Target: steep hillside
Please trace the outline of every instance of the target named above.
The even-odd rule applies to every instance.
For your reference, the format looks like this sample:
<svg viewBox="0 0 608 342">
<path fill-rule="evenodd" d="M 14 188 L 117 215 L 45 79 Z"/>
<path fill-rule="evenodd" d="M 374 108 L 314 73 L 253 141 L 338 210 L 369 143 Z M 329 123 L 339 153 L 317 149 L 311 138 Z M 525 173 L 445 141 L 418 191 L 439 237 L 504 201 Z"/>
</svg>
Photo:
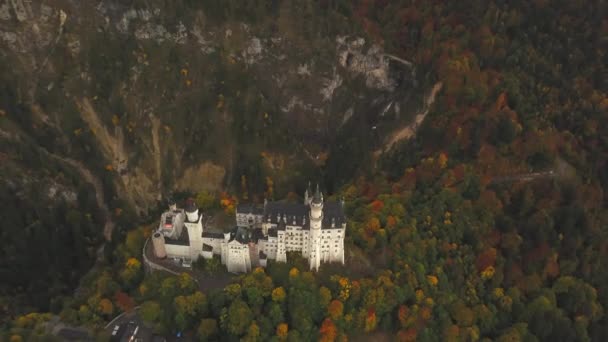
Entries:
<svg viewBox="0 0 608 342">
<path fill-rule="evenodd" d="M 370 154 L 386 127 L 408 120 L 408 114 L 421 104 L 420 95 L 425 91 L 415 80 L 415 66 L 386 57 L 382 47 L 371 42 L 339 12 L 325 12 L 316 6 L 290 3 L 257 6 L 250 11 L 232 10 L 230 6 L 189 4 L 185 2 L 135 1 L 127 5 L 119 1 L 45 1 L 33 3 L 17 0 L 4 3 L 0 9 L 0 36 L 4 47 L 1 57 L 4 68 L 0 76 L 6 89 L 1 105 L 7 115 L 2 119 L 15 122 L 44 149 L 80 160 L 96 174 L 109 173 L 116 198 L 125 200 L 132 208 L 144 213 L 170 192 L 177 190 L 199 191 L 229 188 L 245 175 L 253 193 L 262 193 L 266 177 L 272 177 L 280 195 L 304 184 L 306 178 L 324 176 L 328 182 L 340 184 L 358 171 L 363 163 L 346 161 L 350 159 L 370 160 Z M 277 169 L 265 155 L 285 159 Z M 349 141 L 345 150 L 344 136 L 357 136 L 357 142 Z"/>
</svg>

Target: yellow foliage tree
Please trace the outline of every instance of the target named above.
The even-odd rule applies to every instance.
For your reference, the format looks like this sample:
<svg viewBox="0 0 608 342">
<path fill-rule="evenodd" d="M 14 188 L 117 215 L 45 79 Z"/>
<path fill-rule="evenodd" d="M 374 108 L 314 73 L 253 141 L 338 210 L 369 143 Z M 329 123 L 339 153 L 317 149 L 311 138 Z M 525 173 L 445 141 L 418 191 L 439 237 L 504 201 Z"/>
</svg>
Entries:
<svg viewBox="0 0 608 342">
<path fill-rule="evenodd" d="M 113 305 L 111 301 L 109 299 L 105 298 L 99 302 L 98 309 L 103 315 L 107 315 L 108 316 L 112 315 L 113 311 Z"/>
<path fill-rule="evenodd" d="M 442 152 L 442 153 L 439 154 L 438 160 L 438 164 L 440 167 L 440 168 L 444 169 L 447 165 L 448 158 L 446 154 Z"/>
<path fill-rule="evenodd" d="M 269 198 L 273 198 L 274 188 L 274 183 L 271 177 L 266 177 L 266 182 L 267 186 L 266 197 Z"/>
<path fill-rule="evenodd" d="M 341 277 L 340 278 L 338 282 L 340 286 L 340 288 L 339 299 L 344 302 L 345 301 L 350 297 L 350 291 L 352 287 L 352 285 L 348 279 L 349 278 Z"/>
<path fill-rule="evenodd" d="M 297 268 L 293 267 L 289 272 L 289 274 L 290 278 L 294 278 L 298 276 L 299 274 L 299 270 Z"/>
<path fill-rule="evenodd" d="M 285 291 L 283 287 L 277 287 L 279 288 L 275 288 L 272 292 L 272 300 L 276 302 L 282 302 L 285 300 L 286 296 L 286 295 Z"/>
<path fill-rule="evenodd" d="M 425 296 L 423 290 L 419 289 L 415 291 L 415 297 L 417 302 L 419 303 L 423 300 Z"/>
<path fill-rule="evenodd" d="M 319 289 L 320 301 L 320 303 L 323 308 L 324 306 L 324 308 L 328 306 L 332 298 L 331 292 L 327 287 L 323 286 Z"/>
<path fill-rule="evenodd" d="M 494 276 L 495 272 L 495 270 L 493 266 L 489 266 L 481 272 L 481 275 L 483 279 L 490 279 Z"/>
<path fill-rule="evenodd" d="M 281 323 L 277 326 L 276 330 L 276 334 L 279 339 L 282 340 L 286 339 L 288 334 L 289 329 L 288 328 L 288 324 L 284 323 Z"/>
<path fill-rule="evenodd" d="M 137 259 L 132 257 L 128 259 L 126 263 L 127 268 L 139 269 L 141 266 L 141 262 Z"/>
</svg>

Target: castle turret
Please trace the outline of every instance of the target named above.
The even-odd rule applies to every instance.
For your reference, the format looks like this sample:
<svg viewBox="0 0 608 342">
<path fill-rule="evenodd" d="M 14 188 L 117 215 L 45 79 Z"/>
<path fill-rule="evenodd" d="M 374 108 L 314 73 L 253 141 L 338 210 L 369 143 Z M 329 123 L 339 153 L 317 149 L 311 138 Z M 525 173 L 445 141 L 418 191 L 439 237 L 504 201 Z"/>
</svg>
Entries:
<svg viewBox="0 0 608 342">
<path fill-rule="evenodd" d="M 176 211 L 177 209 L 177 205 L 174 199 L 170 197 L 167 200 L 167 201 L 169 205 L 169 210 L 172 211 Z"/>
<path fill-rule="evenodd" d="M 318 184 L 314 195 L 310 203 L 310 253 L 309 258 L 310 268 L 315 270 L 319 269 L 321 257 L 320 253 L 321 239 L 321 233 L 323 217 L 323 195 L 320 193 Z"/>
<path fill-rule="evenodd" d="M 305 189 L 304 198 L 304 205 L 310 205 L 310 202 L 312 198 L 312 191 L 310 186 L 310 182 L 308 182 L 308 185 L 306 191 Z"/>
<path fill-rule="evenodd" d="M 187 221 L 191 222 L 195 222 L 198 221 L 198 212 L 199 214 L 198 208 L 194 200 L 192 199 L 188 199 L 186 203 L 185 210 L 187 218 Z"/>
<path fill-rule="evenodd" d="M 165 245 L 164 235 L 159 232 L 155 232 L 152 237 L 152 241 L 154 249 L 154 254 L 156 257 L 161 259 L 166 258 L 167 255 Z"/>
</svg>

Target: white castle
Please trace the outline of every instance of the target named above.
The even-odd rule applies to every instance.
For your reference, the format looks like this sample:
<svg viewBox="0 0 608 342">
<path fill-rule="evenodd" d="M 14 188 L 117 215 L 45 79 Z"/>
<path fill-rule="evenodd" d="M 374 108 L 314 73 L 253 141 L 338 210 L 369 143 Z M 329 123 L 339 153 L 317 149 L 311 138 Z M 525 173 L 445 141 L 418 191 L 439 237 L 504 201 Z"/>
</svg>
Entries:
<svg viewBox="0 0 608 342">
<path fill-rule="evenodd" d="M 252 205 L 238 205 L 236 211 L 236 227 L 227 232 L 213 231 L 203 227 L 202 216 L 193 200 L 188 200 L 184 209 L 179 209 L 173 203 L 168 210 L 162 214 L 159 227 L 152 237 L 155 255 L 160 258 L 180 258 L 190 261 L 194 261 L 201 257 L 209 259 L 218 254 L 230 273 L 247 272 L 257 266 L 266 267 L 268 259 L 286 263 L 286 252 L 298 252 L 308 259 L 311 270 L 318 270 L 322 262 L 338 262 L 344 264 L 344 241 L 346 226 L 346 220 L 344 214 L 344 202 L 324 202 L 323 196 L 318 187 L 313 195 L 309 185 L 304 196 L 304 203 L 265 202 L 262 208 Z"/>
</svg>

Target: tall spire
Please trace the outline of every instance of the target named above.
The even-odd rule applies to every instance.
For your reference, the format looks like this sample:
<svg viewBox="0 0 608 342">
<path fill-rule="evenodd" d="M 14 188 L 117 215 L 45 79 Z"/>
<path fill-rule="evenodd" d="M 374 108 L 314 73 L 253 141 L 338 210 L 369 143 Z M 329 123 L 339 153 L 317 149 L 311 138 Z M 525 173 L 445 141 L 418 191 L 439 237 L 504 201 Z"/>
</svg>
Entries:
<svg viewBox="0 0 608 342">
<path fill-rule="evenodd" d="M 316 203 L 321 203 L 322 201 L 322 196 L 320 192 L 318 183 L 317 182 L 316 190 L 313 198 L 313 202 Z"/>
</svg>

